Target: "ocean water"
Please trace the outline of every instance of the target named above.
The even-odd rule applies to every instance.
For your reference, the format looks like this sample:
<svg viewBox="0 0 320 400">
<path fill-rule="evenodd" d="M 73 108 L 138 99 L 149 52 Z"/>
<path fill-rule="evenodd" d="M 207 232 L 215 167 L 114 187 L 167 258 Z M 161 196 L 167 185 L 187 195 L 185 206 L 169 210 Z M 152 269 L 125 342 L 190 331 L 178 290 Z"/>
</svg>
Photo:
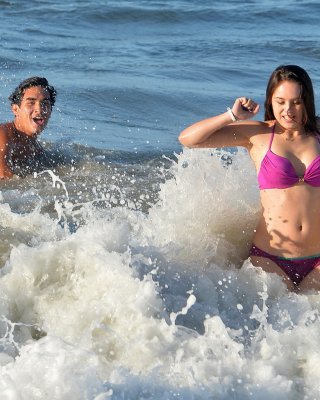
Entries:
<svg viewBox="0 0 320 400">
<path fill-rule="evenodd" d="M 314 84 L 318 110 L 320 81 L 318 70 L 320 55 L 318 20 L 320 5 L 314 1 L 266 1 L 126 0 L 31 1 L 1 0 L 0 5 L 1 24 L 0 87 L 1 121 L 12 119 L 7 97 L 22 79 L 35 75 L 46 76 L 59 93 L 52 117 L 40 140 L 57 159 L 57 168 L 0 182 L 0 400 L 143 400 L 181 400 L 320 399 L 319 372 L 320 296 L 317 292 L 301 295 L 287 292 L 279 278 L 263 273 L 246 261 L 248 248 L 260 211 L 255 170 L 244 150 L 183 150 L 177 140 L 179 132 L 192 122 L 224 111 L 237 96 L 247 95 L 262 103 L 268 76 L 281 63 L 299 64 L 309 72 Z"/>
</svg>

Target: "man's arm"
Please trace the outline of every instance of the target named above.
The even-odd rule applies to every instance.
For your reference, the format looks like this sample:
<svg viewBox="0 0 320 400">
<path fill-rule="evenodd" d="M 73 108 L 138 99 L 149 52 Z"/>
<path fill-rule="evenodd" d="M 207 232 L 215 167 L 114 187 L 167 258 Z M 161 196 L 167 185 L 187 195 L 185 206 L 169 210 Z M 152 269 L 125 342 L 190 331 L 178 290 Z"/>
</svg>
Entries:
<svg viewBox="0 0 320 400">
<path fill-rule="evenodd" d="M 0 179 L 12 178 L 13 174 L 7 164 L 6 160 L 9 144 L 9 138 L 8 131 L 5 125 L 0 125 Z"/>
</svg>

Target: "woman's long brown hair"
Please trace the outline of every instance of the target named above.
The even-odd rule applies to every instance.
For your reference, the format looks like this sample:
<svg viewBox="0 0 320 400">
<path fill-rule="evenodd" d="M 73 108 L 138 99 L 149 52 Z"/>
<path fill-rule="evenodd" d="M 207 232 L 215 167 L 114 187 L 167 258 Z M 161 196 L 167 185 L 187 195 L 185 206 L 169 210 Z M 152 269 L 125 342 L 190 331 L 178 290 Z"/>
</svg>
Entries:
<svg viewBox="0 0 320 400">
<path fill-rule="evenodd" d="M 320 133 L 317 127 L 317 118 L 315 112 L 314 92 L 312 82 L 307 72 L 302 68 L 296 65 L 281 65 L 274 70 L 269 80 L 266 91 L 265 108 L 265 120 L 274 120 L 275 118 L 272 106 L 272 97 L 275 90 L 282 81 L 293 81 L 298 83 L 301 88 L 301 97 L 304 107 L 304 126 L 306 133 L 313 134 L 320 134 Z"/>
</svg>

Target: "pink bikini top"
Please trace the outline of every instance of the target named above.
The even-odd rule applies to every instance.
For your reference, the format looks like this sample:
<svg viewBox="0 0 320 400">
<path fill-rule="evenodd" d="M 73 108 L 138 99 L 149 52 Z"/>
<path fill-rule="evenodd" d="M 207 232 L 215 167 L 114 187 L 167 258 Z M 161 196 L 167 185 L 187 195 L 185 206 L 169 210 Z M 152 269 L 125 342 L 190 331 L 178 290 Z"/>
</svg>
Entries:
<svg viewBox="0 0 320 400">
<path fill-rule="evenodd" d="M 275 129 L 275 125 L 274 125 L 270 141 L 268 150 L 262 161 L 258 175 L 259 190 L 276 188 L 281 189 L 292 187 L 299 182 L 305 182 L 310 185 L 316 187 L 320 187 L 320 154 L 315 158 L 307 168 L 303 176 L 298 176 L 290 160 L 282 156 L 280 156 L 272 152 L 271 148 L 274 136 Z M 318 138 L 320 143 L 319 136 Z"/>
</svg>

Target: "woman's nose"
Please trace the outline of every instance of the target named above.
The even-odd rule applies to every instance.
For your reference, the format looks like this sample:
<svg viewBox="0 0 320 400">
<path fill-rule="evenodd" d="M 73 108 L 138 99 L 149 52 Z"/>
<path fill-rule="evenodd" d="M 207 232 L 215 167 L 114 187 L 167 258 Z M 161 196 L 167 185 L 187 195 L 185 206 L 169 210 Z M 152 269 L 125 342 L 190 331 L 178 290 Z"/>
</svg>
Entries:
<svg viewBox="0 0 320 400">
<path fill-rule="evenodd" d="M 292 110 L 292 107 L 290 103 L 289 102 L 286 106 L 285 111 L 288 113 L 286 114 L 290 114 Z"/>
</svg>

